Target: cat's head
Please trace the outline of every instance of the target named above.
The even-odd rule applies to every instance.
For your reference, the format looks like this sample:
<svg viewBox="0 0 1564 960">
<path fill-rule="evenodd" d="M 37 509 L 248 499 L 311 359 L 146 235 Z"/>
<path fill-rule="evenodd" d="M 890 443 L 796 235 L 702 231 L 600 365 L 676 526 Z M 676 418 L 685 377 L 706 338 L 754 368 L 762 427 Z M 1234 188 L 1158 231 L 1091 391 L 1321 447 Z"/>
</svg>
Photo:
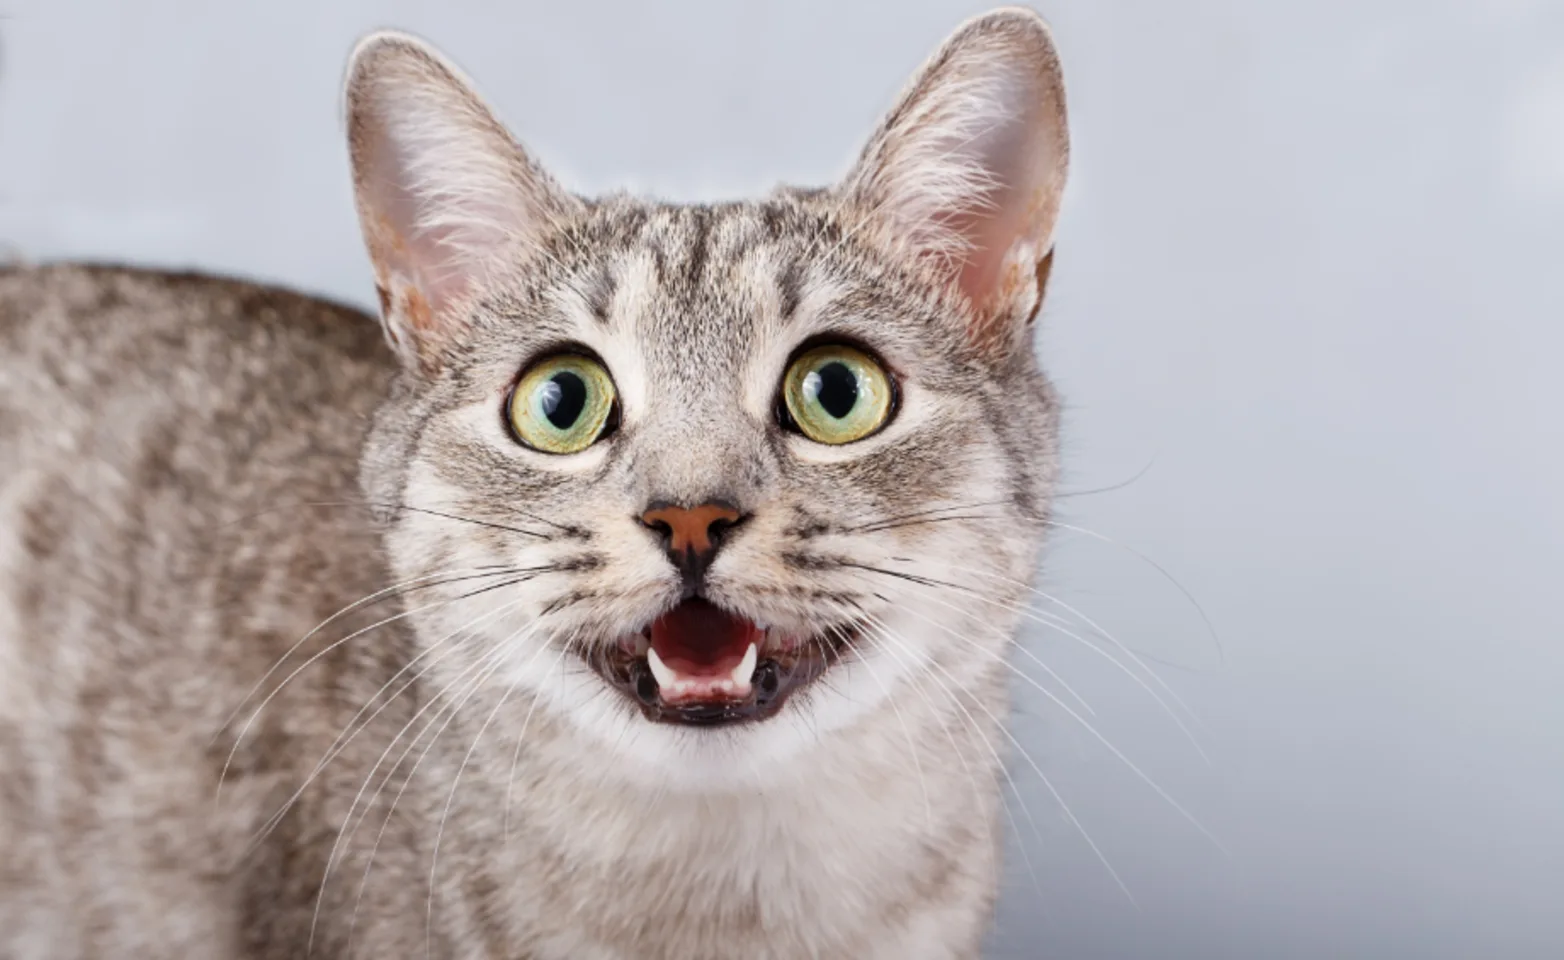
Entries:
<svg viewBox="0 0 1564 960">
<path fill-rule="evenodd" d="M 1056 460 L 1056 406 L 1032 355 L 1032 326 L 1046 282 L 1068 153 L 1062 81 L 1047 27 L 1031 12 L 1007 9 L 968 22 L 925 64 L 840 185 L 741 203 L 695 206 L 577 197 L 558 186 L 513 140 L 458 71 L 423 43 L 402 35 L 375 34 L 355 51 L 346 92 L 358 211 L 377 277 L 386 332 L 406 369 L 364 456 L 365 489 L 386 515 L 390 558 L 419 628 L 423 665 L 453 697 L 486 684 L 525 691 L 518 699 L 575 726 L 631 774 L 696 784 L 745 779 L 848 736 L 864 716 L 958 697 L 999 676 L 1048 511 Z"/>
</svg>

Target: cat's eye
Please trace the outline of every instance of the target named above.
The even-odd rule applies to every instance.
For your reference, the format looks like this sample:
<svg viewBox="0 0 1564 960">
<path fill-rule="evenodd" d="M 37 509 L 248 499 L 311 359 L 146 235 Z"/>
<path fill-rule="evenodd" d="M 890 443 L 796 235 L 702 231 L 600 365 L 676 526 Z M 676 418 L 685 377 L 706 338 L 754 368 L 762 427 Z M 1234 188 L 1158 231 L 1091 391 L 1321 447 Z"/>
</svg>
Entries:
<svg viewBox="0 0 1564 960">
<path fill-rule="evenodd" d="M 834 344 L 812 348 L 794 359 L 785 374 L 782 392 L 786 415 L 784 421 L 810 439 L 820 443 L 838 445 L 862 439 L 876 432 L 888 421 L 892 406 L 894 389 L 890 377 L 881 365 L 866 353 L 848 345 Z"/>
<path fill-rule="evenodd" d="M 613 382 L 606 369 L 596 360 L 578 354 L 559 354 L 539 361 L 523 375 L 513 389 L 507 404 L 507 418 L 514 436 L 527 446 L 546 453 L 569 454 L 584 450 L 604 435 L 614 412 L 616 393 Z"/>
</svg>

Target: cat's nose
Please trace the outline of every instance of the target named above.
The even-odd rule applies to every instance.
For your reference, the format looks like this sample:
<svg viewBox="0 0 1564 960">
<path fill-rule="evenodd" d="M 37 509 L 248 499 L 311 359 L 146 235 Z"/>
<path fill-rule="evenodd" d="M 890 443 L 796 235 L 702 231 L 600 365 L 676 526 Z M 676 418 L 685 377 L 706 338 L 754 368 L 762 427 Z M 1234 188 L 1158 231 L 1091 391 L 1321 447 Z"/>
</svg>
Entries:
<svg viewBox="0 0 1564 960">
<path fill-rule="evenodd" d="M 658 535 L 666 552 L 683 576 L 686 596 L 696 593 L 726 534 L 747 518 L 735 508 L 726 502 L 714 501 L 691 507 L 656 502 L 640 516 L 641 523 Z"/>
</svg>

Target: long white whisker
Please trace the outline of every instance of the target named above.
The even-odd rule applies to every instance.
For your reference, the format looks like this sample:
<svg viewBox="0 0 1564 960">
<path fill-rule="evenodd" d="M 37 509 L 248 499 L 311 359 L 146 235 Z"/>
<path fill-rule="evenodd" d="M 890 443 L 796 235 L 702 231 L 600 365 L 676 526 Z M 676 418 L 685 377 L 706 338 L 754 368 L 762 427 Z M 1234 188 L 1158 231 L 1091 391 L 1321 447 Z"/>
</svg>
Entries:
<svg viewBox="0 0 1564 960">
<path fill-rule="evenodd" d="M 1148 786 L 1220 850 L 1225 854 L 1230 855 L 1225 846 L 1192 814 L 1101 733 L 1087 720 L 1056 695 L 1039 684 L 1037 689 L 1097 740 L 1125 765 L 1138 778 Z M 909 607 L 903 607 L 905 611 L 923 617 Z M 937 625 L 937 621 L 929 620 Z"/>
<path fill-rule="evenodd" d="M 1068 819 L 1077 830 L 1132 905 L 1139 906 L 1132 893 L 1050 780 L 1026 749 L 1001 720 L 979 698 L 973 697 L 974 702 L 995 724 L 1032 768 Z M 958 684 L 955 677 L 936 661 L 930 660 L 929 665 L 944 674 L 954 684 Z M 882 629 L 888 639 L 895 636 L 884 627 L 882 621 Z"/>
<path fill-rule="evenodd" d="M 877 646 L 908 667 L 908 678 L 934 712 L 955 753 L 962 764 L 975 798 L 979 798 L 977 778 L 963 750 L 959 746 L 944 717 L 917 679 L 921 673 L 937 686 L 963 715 L 969 727 L 979 738 L 992 756 L 996 766 L 1020 805 L 1040 843 L 1044 842 L 1041 832 L 1027 804 L 1007 766 L 975 720 L 946 684 L 927 669 L 918 669 L 916 664 L 902 658 L 901 653 L 888 643 L 880 642 Z M 1024 843 L 1018 843 L 1024 864 L 1038 894 L 1043 895 L 1040 880 Z M 1001 804 L 1011 828 L 1019 840 L 1021 831 L 1009 804 L 1001 793 Z M 876 617 L 873 622 L 864 624 L 877 633 L 883 629 Z M 871 639 L 879 639 L 877 635 L 871 635 Z"/>
<path fill-rule="evenodd" d="M 510 683 L 484 721 L 480 726 L 455 775 L 443 809 L 432 850 L 429 880 L 429 895 L 426 910 L 426 952 L 432 952 L 432 943 L 427 939 L 432 936 L 433 914 L 433 902 L 438 860 L 445 825 L 462 776 L 480 742 L 483 735 L 516 688 L 516 683 Z M 537 634 L 535 623 L 523 636 L 519 630 L 504 642 L 505 646 L 528 641 Z M 521 670 L 530 667 L 548 646 L 540 643 Z M 561 648 L 554 664 L 564 655 L 565 649 Z M 526 719 L 531 719 L 532 711 L 529 707 Z M 532 707 L 536 706 L 538 697 L 534 696 Z M 545 678 L 552 673 L 552 665 Z"/>
<path fill-rule="evenodd" d="M 400 581 L 348 604 L 322 621 L 296 641 L 262 676 L 249 690 L 214 733 L 212 742 L 237 719 L 244 706 L 262 687 L 265 683 L 298 648 L 339 618 L 365 605 L 373 603 L 386 596 L 421 582 L 474 571 L 455 568 Z"/>
<path fill-rule="evenodd" d="M 972 569 L 971 572 L 1001 580 L 1023 588 L 1036 595 L 1060 607 L 1078 619 L 1089 629 L 1105 639 L 1126 656 L 1138 667 L 1154 680 L 1186 713 L 1196 724 L 1200 722 L 1198 716 L 1168 683 L 1136 653 L 1105 628 L 1077 608 L 1054 596 L 1032 585 L 1016 579 L 987 571 Z M 1028 605 L 1022 605 L 1025 609 L 1042 616 L 1053 616 Z M 1077 635 L 1069 634 L 1078 640 L 1085 640 Z M 1053 627 L 1065 632 L 1060 626 Z M 1130 674 L 1138 680 L 1138 675 Z M 1155 697 L 1155 692 L 1148 690 Z"/>
<path fill-rule="evenodd" d="M 445 635 L 409 660 L 361 706 L 326 752 L 278 811 L 270 817 L 251 846 L 252 850 L 266 838 L 324 769 L 365 729 L 404 692 L 446 656 L 461 648 L 462 643 L 433 658 L 390 697 L 385 700 L 358 727 L 353 726 L 389 686 L 421 660 L 431 655 L 460 633 L 520 603 L 520 599 L 485 612 Z"/>
<path fill-rule="evenodd" d="M 510 777 L 506 785 L 506 797 L 504 809 L 502 835 L 507 843 L 509 842 L 509 813 L 519 759 L 525 736 L 533 715 L 542 696 L 541 691 L 535 691 L 517 737 Z M 568 648 L 562 647 L 544 677 L 544 683 L 561 662 Z M 621 738 L 628 727 L 621 728 Z"/>
<path fill-rule="evenodd" d="M 966 644 L 1002 666 L 1036 689 L 1051 697 L 1055 696 L 1035 679 L 1008 661 L 1002 653 L 989 650 L 970 638 L 958 632 L 951 627 L 908 607 L 901 612 L 909 613 L 940 629 L 955 639 Z M 958 607 L 940 600 L 932 595 L 925 595 L 923 598 L 940 604 L 959 613 L 967 613 Z M 1002 639 L 1009 640 L 1008 635 L 986 624 L 980 624 Z M 1075 698 L 1095 717 L 1095 712 L 1076 694 Z M 1053 671 L 1043 666 L 1053 678 L 1069 689 Z"/>
<path fill-rule="evenodd" d="M 467 687 L 438 711 L 409 742 L 366 805 L 363 813 L 352 829 L 354 833 L 367 820 L 374 805 L 409 753 L 443 715 L 447 717 L 430 739 L 404 778 L 380 826 L 366 860 L 349 926 L 349 943 L 356 928 L 356 918 L 379 847 L 394 815 L 395 808 L 415 777 L 416 771 L 440 737 L 468 701 L 505 662 L 505 644 L 495 644 L 441 691 L 441 697 L 465 678 L 470 678 Z"/>
<path fill-rule="evenodd" d="M 1210 764 L 1210 758 L 1194 733 L 1166 700 L 1139 675 L 1112 654 L 1078 633 L 1054 621 L 1053 615 L 1035 609 L 1026 604 L 1003 600 L 988 596 L 982 592 L 953 583 L 943 584 L 937 583 L 933 586 L 945 586 L 994 606 L 1016 613 L 1024 618 L 1054 630 L 1082 644 L 1085 648 L 1106 660 L 1138 685 L 1160 706 L 1205 762 Z M 1195 723 L 1199 724 L 1199 720 L 1185 702 L 1150 668 L 1134 653 L 1083 614 L 1070 608 L 1094 630 L 1116 646 L 1158 682 Z M 1020 581 L 970 568 L 959 568 L 966 572 L 992 576 L 1009 583 L 1033 589 Z M 1034 591 L 1051 600 L 1055 599 L 1039 591 Z M 1018 642 L 1017 649 L 1027 652 Z"/>
<path fill-rule="evenodd" d="M 334 841 L 325 866 L 311 928 L 311 944 L 329 879 L 340 856 L 346 856 L 349 837 L 357 830 L 357 825 L 349 826 L 357 809 L 376 774 L 399 742 L 426 711 L 440 703 L 446 693 L 471 673 L 479 671 L 487 659 L 486 655 L 463 669 L 449 683 L 415 711 L 409 719 L 387 745 L 369 771 L 354 798 L 344 819 L 343 826 Z M 524 596 L 507 602 L 476 617 L 452 631 L 431 647 L 435 648 L 486 620 L 504 613 L 525 602 L 528 598 Z M 371 806 L 417 741 L 416 736 L 399 757 L 370 801 Z M 476 634 L 457 644 L 453 651 L 476 639 Z M 443 707 L 429 722 L 424 729 L 438 719 Z M 432 662 L 425 667 L 425 671 L 434 667 Z M 367 806 L 364 815 L 369 815 Z"/>
<path fill-rule="evenodd" d="M 397 759 L 397 765 L 389 769 L 357 822 L 350 829 L 359 800 L 379 769 L 379 764 L 409 731 L 428 707 L 444 700 L 449 693 L 475 673 L 480 673 L 488 658 L 484 655 L 460 671 L 403 725 L 377 763 L 367 775 L 347 814 L 329 853 L 318 892 L 315 913 L 312 919 L 309 943 L 311 950 L 330 878 L 335 867 L 349 856 L 352 837 L 368 816 L 371 808 L 385 786 L 395 774 L 397 768 L 418 740 L 444 711 L 443 706 L 410 741 L 409 745 Z M 463 646 L 475 640 L 476 634 L 459 642 L 458 646 Z M 350 924 L 349 942 L 351 945 L 352 929 Z"/>
<path fill-rule="evenodd" d="M 1096 716 L 1096 712 L 1078 692 L 1044 661 L 1035 654 L 1016 643 L 1013 648 L 1027 656 L 1043 670 L 1090 715 Z M 958 607 L 939 598 L 931 588 L 925 597 L 959 613 L 966 613 Z M 995 636 L 1006 641 L 1008 646 L 1012 638 L 1008 633 L 987 623 L 980 624 Z M 1015 673 L 1034 686 L 1038 685 L 1036 680 L 1007 662 L 1007 666 Z M 979 646 L 969 638 L 961 637 L 964 641 L 975 646 Z"/>
<path fill-rule="evenodd" d="M 236 736 L 220 773 L 216 791 L 219 801 L 223 783 L 234 758 L 247 733 L 268 705 L 299 675 L 328 654 L 355 639 L 390 623 L 455 602 L 460 597 L 441 599 L 419 607 L 397 613 L 351 633 L 333 642 L 313 655 L 287 675 L 254 709 Z M 267 678 L 306 640 L 324 627 L 323 623 L 284 654 L 245 698 L 246 702 Z"/>
<path fill-rule="evenodd" d="M 1218 650 L 1219 658 L 1225 660 L 1225 652 L 1215 627 L 1203 607 L 1189 590 L 1164 567 L 1140 551 L 1095 531 L 1082 527 L 1050 519 L 1044 521 L 1045 524 L 1085 535 L 1126 551 L 1149 565 L 1180 592 L 1196 610 L 1202 619 L 1213 642 Z"/>
<path fill-rule="evenodd" d="M 448 635 L 413 658 L 376 691 L 350 720 L 287 803 L 273 818 L 279 819 L 321 772 L 388 708 L 405 692 L 442 661 L 460 650 L 467 641 L 462 641 L 429 660 L 394 692 L 377 706 L 361 723 L 357 722 L 371 704 L 375 703 L 389 686 L 421 660 L 441 647 L 453 635 Z"/>
<path fill-rule="evenodd" d="M 905 737 L 918 778 L 924 801 L 927 824 L 932 831 L 934 822 L 932 804 L 925 775 L 915 740 L 910 728 L 891 691 L 880 678 L 869 662 L 863 658 L 858 658 L 858 663 L 865 668 L 892 708 Z M 852 616 L 857 612 L 839 604 L 833 604 L 840 612 Z M 848 643 L 848 638 L 840 628 L 832 627 L 833 631 L 844 643 Z"/>
</svg>

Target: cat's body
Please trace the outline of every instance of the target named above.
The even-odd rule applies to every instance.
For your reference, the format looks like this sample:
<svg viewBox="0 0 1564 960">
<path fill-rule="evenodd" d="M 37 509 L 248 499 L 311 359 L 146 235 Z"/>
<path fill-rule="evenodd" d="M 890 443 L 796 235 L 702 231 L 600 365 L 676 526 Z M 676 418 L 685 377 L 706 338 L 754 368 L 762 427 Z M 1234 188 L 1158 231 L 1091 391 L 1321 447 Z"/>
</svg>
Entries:
<svg viewBox="0 0 1564 960">
<path fill-rule="evenodd" d="M 1047 35 L 1028 13 L 978 20 L 941 55 L 873 142 L 850 186 L 715 208 L 584 201 L 563 194 L 508 145 L 446 64 L 408 40 L 378 38 L 359 52 L 349 90 L 360 199 L 391 343 L 359 312 L 236 281 L 99 267 L 12 268 L 0 276 L 0 957 L 400 957 L 411 955 L 559 960 L 976 957 L 998 884 L 1006 647 L 1037 549 L 1054 474 L 1055 407 L 1025 340 L 1041 295 L 1062 173 L 1062 103 Z M 891 392 L 876 420 L 849 441 L 806 439 L 776 383 L 822 337 L 871 350 L 852 397 Z M 612 410 L 583 447 L 547 451 L 510 400 L 520 370 L 583 355 L 613 378 Z M 720 691 L 662 644 L 692 621 L 758 638 Z M 996 122 L 989 155 L 949 158 L 989 134 L 941 113 L 957 106 Z M 689 516 L 707 516 L 700 564 L 679 543 Z M 928 200 L 987 197 L 952 221 Z M 1001 241 L 964 261 L 952 233 Z M 780 670 L 785 698 L 755 712 Z"/>
<path fill-rule="evenodd" d="M 218 733 L 267 669 L 322 620 L 391 583 L 370 514 L 358 508 L 357 455 L 396 367 L 372 317 L 241 282 L 100 268 L 47 267 L 0 274 L 0 329 L 9 362 L 0 385 L 0 557 L 4 557 L 0 694 L 0 953 L 8 957 L 207 956 L 293 957 L 309 930 L 324 863 L 352 801 L 394 735 L 435 693 L 418 683 L 396 700 L 323 773 L 332 792 L 313 790 L 258 850 L 246 850 L 359 710 L 413 655 L 402 621 L 375 628 L 372 643 L 346 643 L 298 674 L 257 720 L 217 790 L 240 720 Z M 583 784 L 568 764 L 522 770 L 510 800 L 510 844 L 504 843 L 504 783 L 512 763 L 516 729 L 487 731 L 455 794 L 441 853 L 437 903 L 436 956 L 463 956 L 458 944 L 484 944 L 494 958 L 542 933 L 539 957 L 758 956 L 940 957 L 972 944 L 912 946 L 885 936 L 938 902 L 979 909 L 989 897 L 995 838 L 983 791 L 939 795 L 942 847 L 925 849 L 922 793 L 904 778 L 905 745 L 891 718 L 878 769 L 823 750 L 810 761 L 822 778 L 729 800 L 655 796 Z M 424 937 L 433 837 L 456 769 L 493 702 L 465 707 L 414 774 L 376 855 L 353 938 L 360 956 L 389 956 Z M 316 936 L 320 956 L 341 956 L 368 854 L 402 782 L 400 775 L 360 817 L 359 851 L 334 870 Z M 288 665 L 418 602 L 369 604 L 335 623 Z M 545 817 L 567 810 L 592 842 L 563 850 Z M 593 748 L 534 716 L 529 741 L 559 738 L 553 750 L 589 754 Z M 923 733 L 926 764 L 959 763 L 938 728 Z M 688 903 L 724 904 L 723 922 L 686 927 Z M 659 953 L 655 942 L 681 942 L 680 931 L 699 934 L 684 952 Z M 423 750 L 421 741 L 401 765 L 405 774 Z"/>
</svg>

